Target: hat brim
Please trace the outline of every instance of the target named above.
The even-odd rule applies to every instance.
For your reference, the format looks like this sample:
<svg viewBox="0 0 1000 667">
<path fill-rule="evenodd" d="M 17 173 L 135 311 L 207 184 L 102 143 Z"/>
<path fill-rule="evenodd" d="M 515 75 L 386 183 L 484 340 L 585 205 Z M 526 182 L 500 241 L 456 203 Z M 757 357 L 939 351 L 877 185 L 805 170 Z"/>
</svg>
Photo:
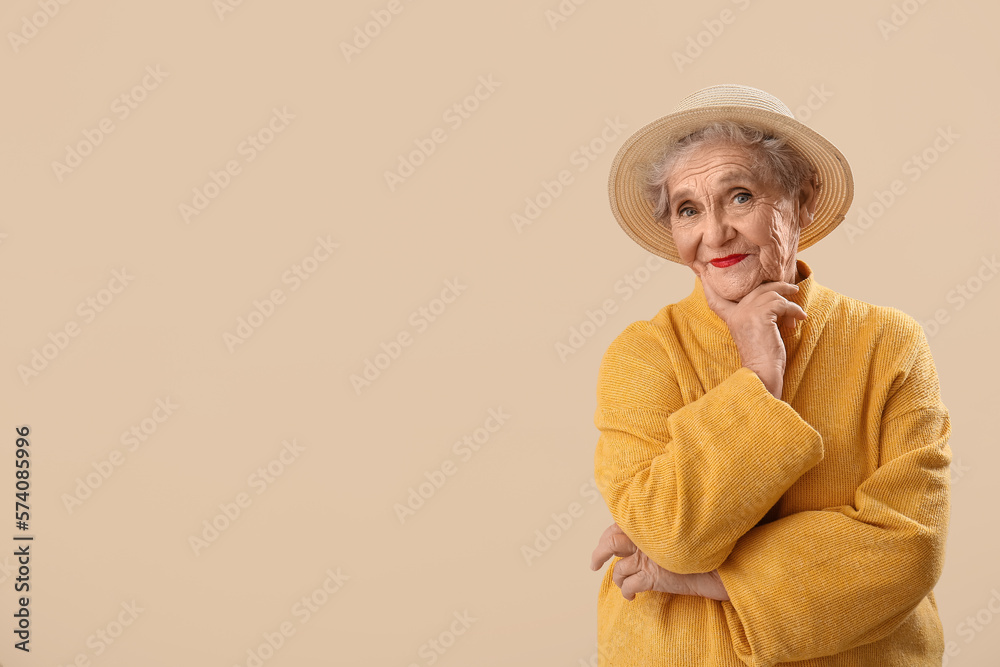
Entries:
<svg viewBox="0 0 1000 667">
<path fill-rule="evenodd" d="M 642 127 L 626 140 L 616 155 L 611 167 L 609 181 L 609 197 L 613 214 L 624 231 L 642 247 L 663 258 L 682 264 L 667 223 L 653 219 L 653 205 L 644 196 L 643 179 L 648 165 L 661 156 L 664 149 L 680 139 L 714 121 L 727 120 L 758 127 L 784 138 L 810 162 L 816 171 L 821 184 L 813 221 L 800 234 L 798 250 L 808 248 L 826 236 L 844 219 L 853 199 L 854 187 L 852 172 L 846 158 L 832 143 L 816 132 L 793 118 L 781 114 L 744 106 L 713 106 L 675 112 L 660 118 Z"/>
</svg>

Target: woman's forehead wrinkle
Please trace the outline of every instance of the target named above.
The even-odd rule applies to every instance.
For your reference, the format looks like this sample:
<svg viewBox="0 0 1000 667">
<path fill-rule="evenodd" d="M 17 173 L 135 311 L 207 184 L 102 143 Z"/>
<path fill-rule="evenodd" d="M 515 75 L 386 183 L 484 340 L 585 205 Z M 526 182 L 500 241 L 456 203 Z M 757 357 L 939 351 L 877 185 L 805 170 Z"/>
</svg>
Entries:
<svg viewBox="0 0 1000 667">
<path fill-rule="evenodd" d="M 738 183 L 750 183 L 757 184 L 757 179 L 750 170 L 738 165 L 727 165 L 726 170 L 716 174 L 710 173 L 706 176 L 710 186 L 721 188 Z M 696 189 L 701 190 L 701 183 L 696 177 L 705 173 L 708 170 L 702 170 L 690 175 L 679 186 L 674 193 L 672 199 L 683 199 L 691 196 L 690 180 L 696 180 L 697 184 Z"/>
</svg>

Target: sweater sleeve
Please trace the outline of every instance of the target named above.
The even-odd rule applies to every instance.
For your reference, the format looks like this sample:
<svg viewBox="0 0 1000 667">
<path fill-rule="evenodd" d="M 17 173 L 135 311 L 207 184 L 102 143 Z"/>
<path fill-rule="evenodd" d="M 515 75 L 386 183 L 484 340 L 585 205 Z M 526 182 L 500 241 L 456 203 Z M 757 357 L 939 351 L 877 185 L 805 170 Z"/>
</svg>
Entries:
<svg viewBox="0 0 1000 667">
<path fill-rule="evenodd" d="M 739 538 L 757 523 L 797 479 L 823 458 L 822 438 L 789 404 L 773 397 L 753 371 L 742 367 L 695 401 L 682 405 L 677 379 L 664 345 L 648 320 L 631 324 L 610 346 L 600 365 L 595 423 L 600 431 L 595 458 L 595 479 L 616 523 L 648 557 L 665 569 L 679 573 L 708 572 L 720 566 Z"/>
<path fill-rule="evenodd" d="M 722 603 L 736 651 L 746 664 L 755 667 L 827 656 L 882 639 L 894 631 L 932 590 L 942 571 L 949 512 L 950 418 L 940 399 L 937 378 L 926 337 L 916 322 L 911 367 L 902 369 L 894 379 L 883 409 L 877 439 L 879 450 L 879 468 L 855 490 L 854 504 L 796 513 L 753 529 L 741 538 L 718 572 L 731 600 Z"/>
</svg>

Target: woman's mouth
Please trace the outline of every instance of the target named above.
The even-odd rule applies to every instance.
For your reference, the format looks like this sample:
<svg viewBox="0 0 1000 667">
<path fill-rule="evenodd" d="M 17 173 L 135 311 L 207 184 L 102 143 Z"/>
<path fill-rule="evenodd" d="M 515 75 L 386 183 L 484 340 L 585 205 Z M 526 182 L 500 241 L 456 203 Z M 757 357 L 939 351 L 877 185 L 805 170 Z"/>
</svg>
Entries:
<svg viewBox="0 0 1000 667">
<path fill-rule="evenodd" d="M 744 259 L 748 254 L 734 254 L 721 258 L 714 259 L 710 261 L 713 266 L 720 268 L 728 267 L 737 263 Z"/>
</svg>

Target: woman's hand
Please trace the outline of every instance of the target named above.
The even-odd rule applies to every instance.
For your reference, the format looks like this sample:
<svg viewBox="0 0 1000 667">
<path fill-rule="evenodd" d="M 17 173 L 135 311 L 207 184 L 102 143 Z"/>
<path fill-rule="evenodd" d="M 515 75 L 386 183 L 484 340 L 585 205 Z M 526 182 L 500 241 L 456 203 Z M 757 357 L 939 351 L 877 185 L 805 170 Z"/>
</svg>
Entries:
<svg viewBox="0 0 1000 667">
<path fill-rule="evenodd" d="M 685 595 L 693 595 L 723 601 L 729 599 L 717 570 L 707 573 L 681 574 L 672 572 L 661 567 L 647 557 L 615 523 L 604 531 L 592 556 L 591 569 L 597 571 L 612 555 L 622 557 L 615 565 L 613 580 L 627 600 L 632 600 L 638 592 L 653 591 Z"/>
<path fill-rule="evenodd" d="M 712 289 L 709 281 L 702 281 L 707 304 L 727 325 L 739 351 L 742 365 L 754 371 L 774 398 L 781 398 L 786 360 L 786 352 L 778 326 L 780 322 L 786 327 L 794 327 L 796 319 L 803 320 L 807 318 L 805 311 L 797 304 L 786 299 L 798 291 L 797 285 L 780 281 L 762 283 L 736 303 L 718 295 Z"/>
</svg>

